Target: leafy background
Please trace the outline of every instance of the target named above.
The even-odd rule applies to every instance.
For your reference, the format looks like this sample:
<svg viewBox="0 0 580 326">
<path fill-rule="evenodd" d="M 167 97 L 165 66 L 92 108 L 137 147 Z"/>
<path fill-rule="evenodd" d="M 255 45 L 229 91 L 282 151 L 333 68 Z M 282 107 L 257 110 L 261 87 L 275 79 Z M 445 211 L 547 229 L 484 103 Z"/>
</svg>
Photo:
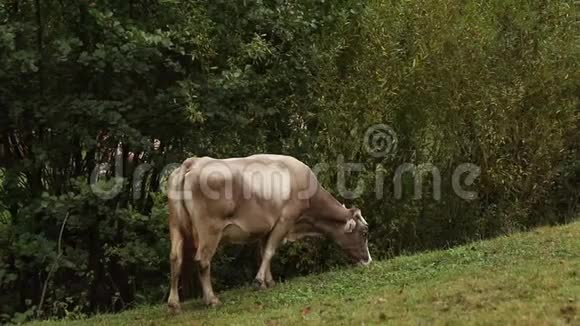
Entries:
<svg viewBox="0 0 580 326">
<path fill-rule="evenodd" d="M 17 322 L 32 318 L 78 317 L 97 312 L 122 310 L 137 304 L 165 301 L 168 282 L 168 248 L 165 200 L 162 192 L 164 167 L 190 156 L 232 157 L 261 152 L 290 154 L 309 164 L 328 163 L 330 167 L 319 175 L 321 182 L 337 196 L 335 159 L 364 163 L 365 170 L 353 176 L 367 185 L 361 196 L 345 203 L 359 206 L 371 225 L 371 251 L 376 258 L 386 258 L 406 252 L 445 247 L 539 225 L 566 222 L 578 209 L 580 182 L 579 136 L 579 65 L 580 49 L 577 7 L 569 1 L 477 0 L 290 1 L 286 0 L 205 1 L 149 0 L 108 1 L 5 0 L 0 3 L 0 322 Z M 310 240 L 282 248 L 273 265 L 275 276 L 283 279 L 302 274 L 318 272 L 345 263 L 332 243 Z M 217 291 L 250 281 L 256 269 L 255 247 L 221 248 L 214 270 Z M 403 176 L 403 198 L 396 200 L 390 182 L 401 163 L 431 163 L 440 169 L 442 177 L 442 200 L 433 200 L 431 178 L 424 178 L 422 199 L 412 197 L 413 175 Z M 89 186 L 91 174 L 100 163 L 110 163 L 126 178 L 120 195 L 104 201 Z M 398 135 L 397 151 L 385 157 L 370 156 L 362 145 L 366 129 L 376 124 L 389 124 Z M 476 200 L 466 201 L 455 195 L 450 182 L 456 166 L 466 162 L 478 165 L 482 173 L 471 188 L 479 192 Z M 373 190 L 377 169 L 385 173 L 385 193 L 378 199 Z M 196 283 L 184 286 L 185 295 L 196 295 Z M 133 179 L 138 166 L 142 177 L 138 183 Z"/>
</svg>

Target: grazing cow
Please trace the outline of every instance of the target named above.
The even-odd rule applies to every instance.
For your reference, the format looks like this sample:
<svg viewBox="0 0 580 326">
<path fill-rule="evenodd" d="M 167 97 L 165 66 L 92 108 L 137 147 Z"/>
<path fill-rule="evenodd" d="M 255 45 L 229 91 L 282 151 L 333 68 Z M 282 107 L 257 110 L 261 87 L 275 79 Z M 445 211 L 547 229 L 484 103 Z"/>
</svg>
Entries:
<svg viewBox="0 0 580 326">
<path fill-rule="evenodd" d="M 270 261 L 282 241 L 293 241 L 306 236 L 326 236 L 335 241 L 348 255 L 354 264 L 368 265 L 372 260 L 368 248 L 368 226 L 359 209 L 355 208 L 348 209 L 320 186 L 312 170 L 306 165 L 293 157 L 278 155 L 260 154 L 241 158 L 217 159 L 207 157 L 186 159 L 171 175 L 168 184 L 169 214 L 169 227 L 171 243 L 171 286 L 168 304 L 171 311 L 176 312 L 180 309 L 178 289 L 182 260 L 184 241 L 193 241 L 194 255 L 203 292 L 203 300 L 206 305 L 216 305 L 220 303 L 213 291 L 210 276 L 211 260 L 220 243 L 242 243 L 257 242 L 260 246 L 262 261 L 254 281 L 261 288 L 271 287 L 274 283 L 270 270 Z"/>
</svg>

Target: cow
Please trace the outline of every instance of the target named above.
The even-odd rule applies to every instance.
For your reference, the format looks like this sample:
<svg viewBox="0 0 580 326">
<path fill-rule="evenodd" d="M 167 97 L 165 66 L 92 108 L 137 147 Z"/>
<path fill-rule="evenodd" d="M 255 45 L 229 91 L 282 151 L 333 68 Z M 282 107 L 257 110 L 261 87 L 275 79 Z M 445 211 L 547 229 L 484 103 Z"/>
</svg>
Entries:
<svg viewBox="0 0 580 326">
<path fill-rule="evenodd" d="M 295 241 L 306 236 L 322 236 L 332 239 L 342 248 L 353 263 L 366 266 L 372 261 L 368 248 L 368 224 L 357 207 L 347 208 L 320 185 L 314 173 L 306 164 L 290 156 L 267 154 L 257 154 L 252 156 L 221 159 L 208 157 L 188 158 L 169 176 L 167 187 L 169 215 L 168 220 L 171 245 L 170 260 L 171 269 L 170 292 L 168 299 L 169 310 L 174 313 L 180 311 L 178 288 L 185 243 L 194 248 L 193 252 L 203 293 L 203 302 L 209 306 L 219 305 L 220 301 L 213 291 L 210 276 L 212 257 L 221 243 L 240 244 L 255 242 L 260 246 L 261 263 L 254 281 L 259 288 L 273 287 L 274 282 L 270 269 L 271 260 L 280 244 L 287 241 Z"/>
</svg>

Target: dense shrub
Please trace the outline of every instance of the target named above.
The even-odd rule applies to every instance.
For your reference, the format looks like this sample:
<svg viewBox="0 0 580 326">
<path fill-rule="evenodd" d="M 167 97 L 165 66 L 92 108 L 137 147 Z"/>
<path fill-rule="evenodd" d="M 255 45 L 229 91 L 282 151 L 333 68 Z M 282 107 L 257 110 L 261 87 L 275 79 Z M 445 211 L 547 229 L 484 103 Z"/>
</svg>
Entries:
<svg viewBox="0 0 580 326">
<path fill-rule="evenodd" d="M 438 247 L 477 237 L 486 237 L 539 224 L 563 221 L 554 211 L 556 202 L 564 200 L 572 206 L 578 201 L 578 79 L 571 76 L 578 66 L 577 28 L 571 23 L 572 11 L 567 2 L 539 1 L 532 4 L 522 1 L 461 2 L 453 1 L 371 1 L 360 19 L 354 33 L 332 35 L 344 44 L 339 64 L 329 61 L 322 71 L 320 84 L 325 98 L 319 116 L 325 124 L 324 131 L 336 140 L 321 156 L 330 158 L 342 153 L 354 161 L 367 163 L 370 185 L 376 167 L 386 170 L 389 182 L 402 163 L 431 163 L 440 170 L 442 177 L 442 199 L 436 202 L 428 191 L 432 185 L 425 183 L 422 200 L 395 200 L 392 192 L 377 200 L 372 191 L 366 191 L 357 202 L 375 222 L 394 252 L 410 248 Z M 391 156 L 372 159 L 360 144 L 367 126 L 384 122 L 395 129 L 399 140 L 398 151 Z M 472 188 L 478 191 L 478 199 L 471 201 L 460 199 L 451 187 L 451 178 L 455 169 L 463 163 L 472 163 L 481 168 L 481 174 Z M 562 186 L 569 192 L 562 197 Z"/>
<path fill-rule="evenodd" d="M 564 222 L 577 211 L 580 185 L 578 75 L 579 33 L 572 6 L 568 1 L 395 1 L 200 1 L 183 3 L 176 1 L 25 1 L 5 1 L 0 4 L 0 235 L 0 322 L 38 317 L 76 317 L 99 311 L 117 311 L 139 303 L 161 303 L 167 294 L 168 246 L 163 181 L 167 165 L 191 156 L 232 157 L 264 152 L 292 154 L 312 166 L 326 162 L 319 175 L 321 182 L 342 201 L 359 206 L 371 224 L 371 252 L 380 259 L 404 252 L 442 247 L 547 223 Z M 310 240 L 282 248 L 273 265 L 275 275 L 281 278 L 321 271 L 343 262 L 339 251 L 329 242 Z M 232 246 L 220 249 L 214 268 L 217 290 L 251 281 L 256 269 L 255 248 Z M 367 131 L 380 124 L 390 125 L 398 140 L 385 155 L 372 155 L 366 145 Z M 452 185 L 454 170 L 466 162 L 478 167 L 482 173 L 464 188 L 478 192 L 474 200 L 459 198 Z M 97 173 L 115 188 L 115 176 L 124 178 L 118 195 L 106 200 L 91 188 L 91 178 L 103 162 L 111 164 L 111 169 Z M 339 161 L 361 163 L 364 168 L 347 178 L 349 190 L 362 181 L 362 191 L 351 196 L 340 188 Z M 414 177 L 431 166 L 441 173 L 440 199 L 434 199 L 433 178 L 425 172 L 421 198 L 414 198 Z M 414 173 L 397 174 L 399 167 L 409 163 L 419 166 Z M 376 196 L 377 175 L 384 183 L 383 194 Z M 402 198 L 394 193 L 400 175 Z"/>
</svg>

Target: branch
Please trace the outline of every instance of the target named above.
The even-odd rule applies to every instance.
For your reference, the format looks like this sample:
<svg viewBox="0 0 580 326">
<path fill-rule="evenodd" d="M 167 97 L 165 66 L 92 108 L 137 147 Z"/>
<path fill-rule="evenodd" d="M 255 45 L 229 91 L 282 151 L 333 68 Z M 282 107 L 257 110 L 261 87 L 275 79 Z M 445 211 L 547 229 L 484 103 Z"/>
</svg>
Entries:
<svg viewBox="0 0 580 326">
<path fill-rule="evenodd" d="M 63 221 L 61 226 L 58 240 L 57 249 L 58 254 L 54 262 L 51 267 L 44 284 L 37 312 L 38 311 L 39 316 L 42 311 L 42 307 L 44 303 L 45 297 L 49 282 L 53 274 L 58 266 L 59 261 L 62 256 L 62 239 L 66 223 L 69 217 L 68 211 Z"/>
</svg>

